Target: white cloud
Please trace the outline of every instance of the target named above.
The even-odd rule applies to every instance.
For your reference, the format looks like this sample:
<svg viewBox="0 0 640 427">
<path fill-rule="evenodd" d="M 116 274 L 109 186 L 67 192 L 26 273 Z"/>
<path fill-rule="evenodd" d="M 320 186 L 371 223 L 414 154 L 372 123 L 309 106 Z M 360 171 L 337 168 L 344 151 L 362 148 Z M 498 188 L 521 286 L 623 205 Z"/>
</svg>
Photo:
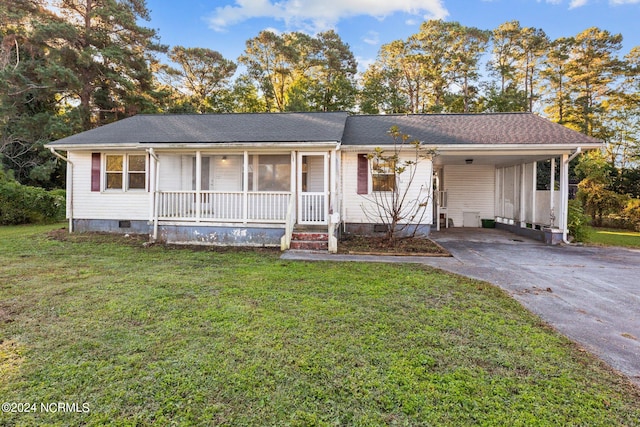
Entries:
<svg viewBox="0 0 640 427">
<path fill-rule="evenodd" d="M 380 42 L 379 33 L 374 31 L 369 31 L 363 38 L 362 40 L 366 43 L 372 45 L 378 45 Z"/>
<path fill-rule="evenodd" d="M 578 8 L 584 6 L 588 3 L 588 0 L 571 0 L 569 7 L 569 9 L 573 9 Z"/>
<path fill-rule="evenodd" d="M 358 64 L 358 70 L 360 73 L 364 73 L 376 60 L 375 58 L 364 58 L 359 56 L 355 58 Z"/>
<path fill-rule="evenodd" d="M 403 12 L 418 16 L 423 14 L 426 19 L 445 19 L 449 14 L 443 4 L 443 0 L 395 0 L 391 1 L 371 0 L 326 0 L 322 1 L 312 0 L 235 0 L 235 4 L 216 8 L 213 14 L 208 20 L 211 28 L 217 31 L 223 31 L 236 24 L 254 18 L 271 18 L 283 21 L 288 25 L 302 28 L 313 29 L 317 31 L 333 28 L 341 19 L 361 15 L 367 15 L 381 18 L 397 12 Z"/>
</svg>

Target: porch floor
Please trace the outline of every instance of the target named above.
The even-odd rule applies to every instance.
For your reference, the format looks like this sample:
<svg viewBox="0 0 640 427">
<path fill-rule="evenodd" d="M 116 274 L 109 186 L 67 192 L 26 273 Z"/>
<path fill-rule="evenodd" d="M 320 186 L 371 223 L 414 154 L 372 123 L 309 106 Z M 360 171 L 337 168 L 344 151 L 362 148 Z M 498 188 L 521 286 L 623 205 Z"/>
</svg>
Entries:
<svg viewBox="0 0 640 427">
<path fill-rule="evenodd" d="M 531 238 L 519 235 L 509 231 L 496 228 L 481 228 L 459 227 L 445 229 L 443 228 L 439 231 L 431 230 L 429 237 L 435 241 L 440 242 L 447 242 L 464 240 L 464 241 L 484 243 L 528 242 L 541 243 Z"/>
</svg>

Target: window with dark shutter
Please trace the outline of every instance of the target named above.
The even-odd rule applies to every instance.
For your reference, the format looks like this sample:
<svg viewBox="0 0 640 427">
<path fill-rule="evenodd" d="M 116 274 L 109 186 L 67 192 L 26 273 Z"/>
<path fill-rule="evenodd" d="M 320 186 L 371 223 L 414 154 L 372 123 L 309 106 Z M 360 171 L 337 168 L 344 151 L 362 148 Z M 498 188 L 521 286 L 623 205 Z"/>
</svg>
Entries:
<svg viewBox="0 0 640 427">
<path fill-rule="evenodd" d="M 100 192 L 100 179 L 101 175 L 100 171 L 101 167 L 101 153 L 91 153 L 91 192 Z"/>
<path fill-rule="evenodd" d="M 366 154 L 358 154 L 357 167 L 357 194 L 368 194 L 368 178 L 369 172 L 368 163 L 368 159 Z"/>
</svg>

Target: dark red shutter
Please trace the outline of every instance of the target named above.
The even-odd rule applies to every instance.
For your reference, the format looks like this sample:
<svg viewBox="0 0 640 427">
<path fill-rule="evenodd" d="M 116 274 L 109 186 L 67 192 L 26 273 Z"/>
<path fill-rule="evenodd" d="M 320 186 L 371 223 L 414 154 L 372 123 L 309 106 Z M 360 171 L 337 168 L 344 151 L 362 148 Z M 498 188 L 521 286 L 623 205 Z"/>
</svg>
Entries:
<svg viewBox="0 0 640 427">
<path fill-rule="evenodd" d="M 369 175 L 367 154 L 358 154 L 357 169 L 357 194 L 368 194 L 368 175 Z"/>
<path fill-rule="evenodd" d="M 100 192 L 100 177 L 101 157 L 100 153 L 92 153 L 91 158 L 91 191 L 96 192 Z"/>
</svg>

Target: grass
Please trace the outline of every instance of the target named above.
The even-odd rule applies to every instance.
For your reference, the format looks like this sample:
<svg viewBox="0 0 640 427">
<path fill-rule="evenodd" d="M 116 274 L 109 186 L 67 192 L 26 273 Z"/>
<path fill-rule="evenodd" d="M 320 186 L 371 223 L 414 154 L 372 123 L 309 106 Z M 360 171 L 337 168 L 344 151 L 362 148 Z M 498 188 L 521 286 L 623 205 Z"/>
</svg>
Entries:
<svg viewBox="0 0 640 427">
<path fill-rule="evenodd" d="M 0 413 L 0 425 L 213 425 L 246 426 L 505 425 L 537 426 L 560 425 L 640 425 L 640 394 L 628 381 L 548 327 L 496 287 L 421 266 L 354 263 L 307 263 L 280 260 L 278 251 L 213 251 L 141 246 L 139 241 L 99 236 L 73 236 L 63 241 L 46 236 L 51 227 L 0 227 L 0 395 L 4 402 L 49 403 L 87 404 L 88 412 L 58 412 Z"/>
<path fill-rule="evenodd" d="M 589 235 L 589 243 L 604 246 L 616 246 L 640 249 L 640 233 L 627 230 L 591 227 Z"/>
</svg>

